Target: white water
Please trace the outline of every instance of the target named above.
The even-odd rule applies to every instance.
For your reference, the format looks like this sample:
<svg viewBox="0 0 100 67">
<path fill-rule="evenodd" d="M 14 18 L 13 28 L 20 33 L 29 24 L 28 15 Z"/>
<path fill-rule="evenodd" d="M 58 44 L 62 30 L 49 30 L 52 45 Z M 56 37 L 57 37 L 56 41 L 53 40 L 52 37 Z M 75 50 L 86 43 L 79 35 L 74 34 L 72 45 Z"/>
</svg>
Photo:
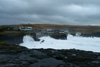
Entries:
<svg viewBox="0 0 100 67">
<path fill-rule="evenodd" d="M 46 48 L 60 49 L 74 49 L 72 48 L 83 50 L 89 51 L 100 52 L 100 38 L 96 37 L 91 38 L 93 37 L 79 37 L 73 36 L 69 34 L 67 38 L 69 39 L 65 40 L 59 40 L 61 39 L 57 40 L 52 38 L 48 36 L 46 37 L 47 36 L 39 38 L 42 40 L 38 42 L 39 41 L 34 41 L 34 39 L 30 36 L 26 35 L 25 37 L 24 35 L 23 41 L 24 42 L 19 45 L 24 46 L 30 49 L 34 48 L 38 49 L 41 48 L 48 49 Z M 41 41 L 43 40 L 45 40 L 42 44 Z"/>
</svg>

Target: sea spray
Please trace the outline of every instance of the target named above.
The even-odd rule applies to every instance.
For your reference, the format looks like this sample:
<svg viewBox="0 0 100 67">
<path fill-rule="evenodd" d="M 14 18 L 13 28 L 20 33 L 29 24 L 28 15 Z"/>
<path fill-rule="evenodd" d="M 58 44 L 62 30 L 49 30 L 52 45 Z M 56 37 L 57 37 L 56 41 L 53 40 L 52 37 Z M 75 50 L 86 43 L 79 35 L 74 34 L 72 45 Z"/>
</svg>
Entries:
<svg viewBox="0 0 100 67">
<path fill-rule="evenodd" d="M 23 37 L 23 43 L 19 44 L 22 46 L 24 46 L 30 49 L 34 49 L 32 48 L 38 49 L 42 48 L 47 49 L 47 48 L 58 49 L 74 49 L 72 48 L 77 49 L 89 51 L 100 52 L 100 38 L 96 37 L 92 38 L 93 37 L 81 37 L 73 36 L 69 34 L 68 35 L 68 39 L 66 40 L 62 40 L 60 39 L 56 40 L 58 39 L 54 39 L 48 36 L 41 37 L 40 40 L 40 41 L 34 41 L 34 40 L 31 36 L 27 35 Z M 43 39 L 44 41 L 42 44 L 41 42 Z"/>
</svg>

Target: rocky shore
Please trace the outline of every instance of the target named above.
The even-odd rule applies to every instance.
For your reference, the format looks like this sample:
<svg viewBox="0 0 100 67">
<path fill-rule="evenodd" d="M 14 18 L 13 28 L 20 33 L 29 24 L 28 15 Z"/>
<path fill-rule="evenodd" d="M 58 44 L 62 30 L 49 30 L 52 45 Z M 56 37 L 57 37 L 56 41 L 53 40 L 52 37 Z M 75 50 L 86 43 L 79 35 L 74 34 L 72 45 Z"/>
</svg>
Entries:
<svg viewBox="0 0 100 67">
<path fill-rule="evenodd" d="M 100 53 L 93 52 L 89 51 L 78 50 L 74 49 L 67 50 L 66 48 L 66 50 L 62 50 L 46 49 L 28 49 L 24 47 L 17 45 L 11 45 L 6 43 L 0 42 L 0 67 L 100 67 Z"/>
<path fill-rule="evenodd" d="M 11 33 L 13 34 L 9 33 L 11 34 L 0 34 L 0 41 L 3 42 L 11 44 L 19 44 L 23 42 L 23 36 L 24 38 L 25 34 L 15 34 Z"/>
<path fill-rule="evenodd" d="M 3 42 L 10 44 L 18 44 L 23 43 L 23 38 L 25 35 L 29 35 L 36 41 L 40 41 L 40 40 L 37 36 L 36 38 L 36 33 L 12 33 L 8 34 L 0 34 L 0 41 Z M 55 34 L 51 35 L 52 38 L 59 39 L 67 39 L 67 36 L 64 34 L 60 35 L 56 35 Z"/>
<path fill-rule="evenodd" d="M 39 41 L 39 39 L 37 38 L 35 33 L 29 34 L 31 33 L 27 34 L 29 33 L 16 33 L 18 34 L 14 33 L 9 33 L 11 34 L 0 34 L 0 41 L 3 42 L 10 44 L 19 44 L 23 42 L 23 38 L 25 35 L 29 35 L 32 36 L 35 41 Z"/>
</svg>

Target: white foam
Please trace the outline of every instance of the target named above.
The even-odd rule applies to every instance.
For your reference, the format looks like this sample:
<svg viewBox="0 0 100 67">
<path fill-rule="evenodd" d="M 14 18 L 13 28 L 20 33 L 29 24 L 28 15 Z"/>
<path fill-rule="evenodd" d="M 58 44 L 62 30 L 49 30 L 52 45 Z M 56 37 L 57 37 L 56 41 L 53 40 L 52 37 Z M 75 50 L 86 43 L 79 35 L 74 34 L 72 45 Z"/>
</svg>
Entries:
<svg viewBox="0 0 100 67">
<path fill-rule="evenodd" d="M 100 52 L 100 38 L 96 37 L 91 38 L 93 37 L 79 37 L 73 36 L 69 34 L 68 37 L 68 39 L 66 40 L 60 40 L 62 39 L 57 40 L 52 38 L 48 36 L 46 37 L 47 36 L 39 38 L 42 40 L 38 42 L 39 41 L 34 41 L 34 39 L 30 36 L 28 35 L 24 36 L 23 41 L 24 42 L 19 45 L 24 46 L 30 49 L 34 48 L 37 49 L 41 48 L 48 49 L 46 48 L 60 49 L 74 49 L 72 48 L 83 50 L 89 51 Z M 44 41 L 42 44 L 41 41 L 44 40 Z"/>
</svg>

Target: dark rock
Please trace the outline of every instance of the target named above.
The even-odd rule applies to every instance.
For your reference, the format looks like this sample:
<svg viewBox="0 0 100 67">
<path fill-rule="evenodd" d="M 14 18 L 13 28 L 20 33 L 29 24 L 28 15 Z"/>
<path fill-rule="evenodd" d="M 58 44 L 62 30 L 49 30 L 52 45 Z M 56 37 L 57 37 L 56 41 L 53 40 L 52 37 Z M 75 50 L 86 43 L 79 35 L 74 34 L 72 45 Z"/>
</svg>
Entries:
<svg viewBox="0 0 100 67">
<path fill-rule="evenodd" d="M 40 41 L 40 40 L 37 36 L 36 38 L 36 33 L 32 33 L 34 34 L 30 34 L 33 38 L 35 41 Z"/>
<path fill-rule="evenodd" d="M 100 60 L 100 56 L 98 56 L 97 59 Z"/>
<path fill-rule="evenodd" d="M 74 49 L 66 50 L 62 50 L 46 49 L 27 49 L 27 48 L 16 45 L 15 47 L 15 45 L 11 45 L 4 43 L 0 43 L 0 47 L 3 49 L 0 49 L 0 67 L 100 67 L 100 53 L 93 52 L 89 51 L 78 50 Z"/>
<path fill-rule="evenodd" d="M 46 58 L 48 57 L 47 54 L 46 54 L 42 52 L 37 50 L 34 50 L 30 52 L 34 55 L 30 55 L 34 57 L 35 57 L 39 59 Z"/>
<path fill-rule="evenodd" d="M 63 40 L 67 39 L 67 35 L 65 34 L 53 34 L 49 36 L 53 37 L 51 38 L 60 39 L 65 39 Z"/>
<path fill-rule="evenodd" d="M 33 54 L 38 56 L 38 55 L 42 56 L 46 56 L 46 54 L 42 52 L 37 50 L 33 50 L 33 52 L 32 50 Z"/>
<path fill-rule="evenodd" d="M 45 58 L 47 59 L 43 59 L 38 62 L 39 63 L 35 63 L 31 65 L 29 66 L 31 67 L 60 67 L 61 65 L 65 66 L 65 63 L 63 61 L 54 59 L 55 58 Z"/>
<path fill-rule="evenodd" d="M 23 36 L 25 36 L 25 34 L 0 34 L 0 41 L 11 44 L 19 44 L 23 42 Z"/>
<path fill-rule="evenodd" d="M 21 54 L 18 59 L 22 61 L 36 61 L 37 59 L 29 56 L 28 54 Z"/>
<path fill-rule="evenodd" d="M 0 41 L 3 42 L 10 44 L 19 44 L 23 42 L 23 38 L 25 35 L 29 35 L 32 36 L 35 41 L 39 41 L 41 40 L 37 38 L 35 33 L 31 34 L 23 34 L 25 33 L 20 34 L 16 34 L 12 33 L 14 34 L 0 34 Z"/>
<path fill-rule="evenodd" d="M 96 33 L 86 34 L 81 34 L 81 36 L 86 37 L 100 37 L 100 32 L 94 32 Z"/>
<path fill-rule="evenodd" d="M 2 67 L 19 67 L 19 65 L 15 64 L 8 64 L 4 65 L 0 65 Z"/>
<path fill-rule="evenodd" d="M 93 61 L 90 63 L 96 64 L 100 64 L 100 61 Z"/>
</svg>

